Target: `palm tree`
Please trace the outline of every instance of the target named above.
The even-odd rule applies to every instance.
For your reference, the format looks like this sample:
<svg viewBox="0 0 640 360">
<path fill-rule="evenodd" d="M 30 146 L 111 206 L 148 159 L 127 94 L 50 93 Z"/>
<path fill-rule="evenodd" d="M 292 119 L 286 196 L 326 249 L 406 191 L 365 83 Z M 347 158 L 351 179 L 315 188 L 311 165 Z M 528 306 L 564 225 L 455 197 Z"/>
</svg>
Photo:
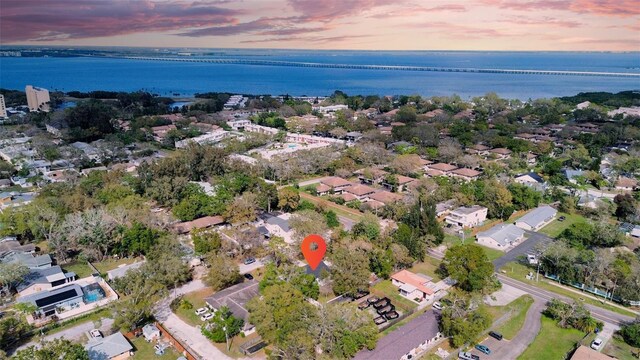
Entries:
<svg viewBox="0 0 640 360">
<path fill-rule="evenodd" d="M 586 316 L 576 320 L 576 322 L 574 326 L 575 328 L 582 331 L 586 333 L 590 333 L 594 331 L 598 328 L 600 327 L 600 322 L 598 321 L 594 318 L 590 316 Z"/>
</svg>

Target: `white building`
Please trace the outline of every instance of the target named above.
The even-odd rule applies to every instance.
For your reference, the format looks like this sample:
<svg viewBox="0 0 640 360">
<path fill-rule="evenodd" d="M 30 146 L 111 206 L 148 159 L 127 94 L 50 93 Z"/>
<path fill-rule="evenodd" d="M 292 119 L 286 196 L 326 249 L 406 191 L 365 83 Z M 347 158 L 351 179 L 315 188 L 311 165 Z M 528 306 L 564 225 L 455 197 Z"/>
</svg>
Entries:
<svg viewBox="0 0 640 360">
<path fill-rule="evenodd" d="M 313 106 L 312 109 L 319 112 L 324 114 L 333 113 L 340 110 L 344 110 L 348 109 L 348 106 L 339 104 L 340 105 L 320 106 Z"/>
<path fill-rule="evenodd" d="M 0 118 L 4 118 L 8 117 L 6 109 L 6 106 L 4 96 L 0 94 Z"/>
<path fill-rule="evenodd" d="M 37 111 L 50 112 L 50 98 L 49 91 L 46 89 L 27 85 L 25 89 L 29 110 L 33 112 Z"/>
<path fill-rule="evenodd" d="M 474 227 L 480 224 L 486 220 L 487 216 L 488 208 L 477 205 L 469 207 L 460 207 L 450 212 L 445 218 L 445 222 L 452 225 L 456 227 L 467 228 Z"/>
<path fill-rule="evenodd" d="M 476 235 L 478 243 L 493 248 L 504 251 L 511 247 L 516 245 L 524 239 L 524 231 L 518 227 L 512 224 L 499 224 L 486 231 L 480 232 Z"/>
<path fill-rule="evenodd" d="M 540 229 L 552 221 L 555 217 L 557 213 L 557 210 L 549 206 L 541 206 L 531 211 L 516 221 L 515 224 L 518 227 L 525 230 L 536 231 Z"/>
<path fill-rule="evenodd" d="M 189 143 L 195 143 L 201 145 L 215 144 L 221 141 L 232 134 L 228 132 L 223 130 L 217 130 L 212 132 L 195 137 L 175 142 L 175 148 L 186 148 Z"/>
</svg>

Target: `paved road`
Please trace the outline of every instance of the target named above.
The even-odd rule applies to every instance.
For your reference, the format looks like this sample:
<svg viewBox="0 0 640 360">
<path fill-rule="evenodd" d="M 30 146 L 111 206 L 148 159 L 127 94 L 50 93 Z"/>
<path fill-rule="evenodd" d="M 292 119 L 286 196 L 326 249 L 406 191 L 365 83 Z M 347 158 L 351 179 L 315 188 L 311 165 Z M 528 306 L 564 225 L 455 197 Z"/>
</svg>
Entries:
<svg viewBox="0 0 640 360">
<path fill-rule="evenodd" d="M 536 246 L 541 245 L 547 244 L 553 241 L 553 239 L 541 233 L 529 231 L 525 231 L 528 238 L 514 248 L 509 251 L 501 257 L 493 261 L 494 267 L 496 271 L 509 262 L 517 260 L 518 256 L 534 253 Z"/>
<path fill-rule="evenodd" d="M 255 259 L 257 260 L 253 263 L 248 265 L 246 265 L 243 263 L 240 264 L 239 267 L 240 274 L 245 274 L 253 271 L 264 266 L 265 266 L 264 259 Z"/>
<path fill-rule="evenodd" d="M 38 346 L 41 340 L 50 341 L 55 339 L 62 338 L 73 341 L 87 342 L 87 332 L 88 332 L 95 328 L 94 324 L 91 320 L 90 322 L 81 323 L 71 328 L 49 335 L 47 335 L 42 338 L 37 337 L 32 341 L 19 347 L 16 351 L 24 349 L 31 346 Z M 99 329 L 104 334 L 108 334 L 115 320 L 108 318 L 104 318 L 100 320 L 102 323 Z"/>
<path fill-rule="evenodd" d="M 353 220 L 349 218 L 339 215 L 338 214 L 338 219 L 343 226 L 346 231 L 350 231 L 352 229 L 356 222 Z"/>
<path fill-rule="evenodd" d="M 501 282 L 519 289 L 528 293 L 534 297 L 534 299 L 539 299 L 545 302 L 555 298 L 569 303 L 573 302 L 573 300 L 565 296 L 554 293 L 510 278 L 502 274 L 498 274 L 498 277 Z M 634 320 L 634 318 L 629 316 L 619 314 L 609 310 L 603 309 L 599 307 L 587 304 L 583 304 L 591 313 L 593 317 L 606 323 L 617 325 L 621 325 Z"/>
<path fill-rule="evenodd" d="M 326 177 L 320 177 L 314 179 L 303 181 L 298 183 L 299 187 L 302 187 L 318 183 Z"/>
<path fill-rule="evenodd" d="M 539 332 L 541 325 L 541 316 L 545 306 L 545 302 L 540 299 L 535 299 L 534 303 L 532 304 L 527 313 L 524 324 L 519 332 L 513 339 L 509 340 L 504 339 L 500 341 L 488 336 L 481 344 L 487 346 L 492 352 L 490 358 L 509 360 L 515 359 L 526 350 L 526 349 L 533 341 Z M 472 353 L 483 358 L 487 356 L 473 348 Z"/>
</svg>

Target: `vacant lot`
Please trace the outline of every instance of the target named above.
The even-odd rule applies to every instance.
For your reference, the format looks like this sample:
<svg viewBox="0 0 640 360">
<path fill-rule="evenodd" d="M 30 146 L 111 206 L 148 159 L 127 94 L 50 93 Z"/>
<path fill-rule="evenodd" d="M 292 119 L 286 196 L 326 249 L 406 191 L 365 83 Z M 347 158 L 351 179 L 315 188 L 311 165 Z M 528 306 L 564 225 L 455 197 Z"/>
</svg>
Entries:
<svg viewBox="0 0 640 360">
<path fill-rule="evenodd" d="M 576 214 L 558 213 L 555 220 L 554 220 L 539 231 L 539 232 L 549 236 L 550 237 L 555 238 L 561 234 L 564 230 L 573 224 L 585 223 L 586 219 L 582 215 Z M 562 216 L 566 218 L 564 221 L 559 221 L 556 219 Z"/>
<path fill-rule="evenodd" d="M 164 350 L 164 355 L 160 356 L 156 355 L 154 347 L 155 343 L 150 343 L 146 341 L 142 336 L 138 338 L 134 338 L 131 342 L 133 344 L 135 352 L 131 359 L 138 360 L 158 359 L 159 360 L 173 360 L 177 359 L 180 355 L 173 347 L 169 347 Z"/>
<path fill-rule="evenodd" d="M 564 329 L 557 326 L 555 321 L 547 317 L 543 316 L 541 330 L 535 339 L 518 359 L 521 360 L 556 359 L 564 359 L 568 353 L 574 349 L 575 344 L 581 341 L 585 334 L 580 331 L 573 329 Z"/>
<path fill-rule="evenodd" d="M 500 325 L 497 329 L 504 337 L 506 339 L 513 339 L 518 333 L 524 324 L 528 310 L 534 301 L 530 295 L 526 295 L 520 297 L 507 305 L 507 311 L 511 314 L 509 319 Z"/>
</svg>

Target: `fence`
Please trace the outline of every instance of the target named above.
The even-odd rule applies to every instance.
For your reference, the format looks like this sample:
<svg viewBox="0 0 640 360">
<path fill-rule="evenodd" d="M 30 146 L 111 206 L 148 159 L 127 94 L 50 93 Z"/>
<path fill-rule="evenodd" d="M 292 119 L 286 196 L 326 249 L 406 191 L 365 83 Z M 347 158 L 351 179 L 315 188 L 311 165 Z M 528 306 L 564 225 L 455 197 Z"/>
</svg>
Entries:
<svg viewBox="0 0 640 360">
<path fill-rule="evenodd" d="M 158 322 L 155 322 L 155 326 L 159 329 L 161 333 L 161 337 L 171 344 L 176 350 L 189 360 L 200 360 L 200 359 L 193 350 L 185 346 Z M 138 328 L 123 335 L 129 339 L 132 339 L 141 335 L 142 333 L 142 328 Z"/>
</svg>

